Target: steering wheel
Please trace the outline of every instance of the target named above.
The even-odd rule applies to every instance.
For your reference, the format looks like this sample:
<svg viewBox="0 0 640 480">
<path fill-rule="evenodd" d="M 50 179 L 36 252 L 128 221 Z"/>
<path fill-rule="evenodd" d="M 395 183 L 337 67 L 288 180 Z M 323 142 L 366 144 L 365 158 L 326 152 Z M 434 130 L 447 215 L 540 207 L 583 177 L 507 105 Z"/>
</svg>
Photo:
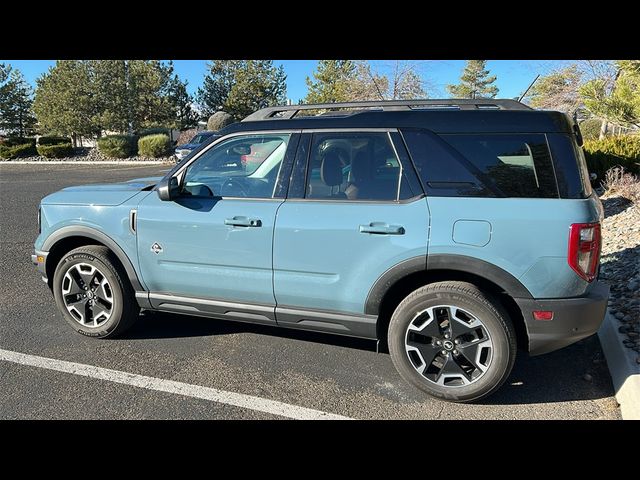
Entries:
<svg viewBox="0 0 640 480">
<path fill-rule="evenodd" d="M 227 196 L 225 190 L 229 187 L 233 188 L 234 191 L 232 196 L 236 196 L 249 197 L 248 189 L 244 181 L 241 180 L 241 177 L 230 177 L 222 184 L 221 189 L 220 196 Z M 242 195 L 237 195 L 236 192 L 238 189 Z"/>
</svg>

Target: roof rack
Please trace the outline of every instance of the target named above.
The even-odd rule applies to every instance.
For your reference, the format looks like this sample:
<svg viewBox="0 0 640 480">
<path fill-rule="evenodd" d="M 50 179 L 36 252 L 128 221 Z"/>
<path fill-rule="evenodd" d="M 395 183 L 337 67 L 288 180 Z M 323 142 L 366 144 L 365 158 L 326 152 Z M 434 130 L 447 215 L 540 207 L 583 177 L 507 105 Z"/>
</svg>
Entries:
<svg viewBox="0 0 640 480">
<path fill-rule="evenodd" d="M 290 119 L 296 116 L 300 111 L 309 110 L 361 109 L 380 109 L 384 111 L 392 111 L 434 109 L 481 110 L 531 110 L 531 108 L 515 100 L 509 99 L 428 99 L 426 100 L 398 100 L 343 102 L 316 104 L 306 104 L 268 107 L 259 110 L 246 117 L 241 121 L 251 121 L 277 119 Z"/>
</svg>

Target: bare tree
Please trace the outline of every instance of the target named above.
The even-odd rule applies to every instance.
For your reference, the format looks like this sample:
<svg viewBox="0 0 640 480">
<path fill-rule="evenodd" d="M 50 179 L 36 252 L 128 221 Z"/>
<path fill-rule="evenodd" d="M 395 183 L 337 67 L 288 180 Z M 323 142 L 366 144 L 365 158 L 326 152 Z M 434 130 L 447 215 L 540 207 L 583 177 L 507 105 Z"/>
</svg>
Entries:
<svg viewBox="0 0 640 480">
<path fill-rule="evenodd" d="M 427 97 L 419 63 L 410 61 L 395 61 L 389 65 L 389 74 L 384 74 L 374 69 L 368 61 L 358 61 L 356 67 L 356 74 L 351 83 L 350 96 L 353 100 L 385 100 L 408 99 L 418 99 Z"/>
</svg>

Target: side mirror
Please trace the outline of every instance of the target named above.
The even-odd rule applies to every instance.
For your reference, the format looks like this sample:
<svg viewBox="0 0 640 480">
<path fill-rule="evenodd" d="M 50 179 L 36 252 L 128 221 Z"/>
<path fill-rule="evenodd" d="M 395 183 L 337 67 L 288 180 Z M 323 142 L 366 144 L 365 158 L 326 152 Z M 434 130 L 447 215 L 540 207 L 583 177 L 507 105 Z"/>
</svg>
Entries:
<svg viewBox="0 0 640 480">
<path fill-rule="evenodd" d="M 158 197 L 163 201 L 171 201 L 179 196 L 179 188 L 178 179 L 175 177 L 171 177 L 167 179 L 163 179 L 158 183 L 157 190 Z"/>
</svg>

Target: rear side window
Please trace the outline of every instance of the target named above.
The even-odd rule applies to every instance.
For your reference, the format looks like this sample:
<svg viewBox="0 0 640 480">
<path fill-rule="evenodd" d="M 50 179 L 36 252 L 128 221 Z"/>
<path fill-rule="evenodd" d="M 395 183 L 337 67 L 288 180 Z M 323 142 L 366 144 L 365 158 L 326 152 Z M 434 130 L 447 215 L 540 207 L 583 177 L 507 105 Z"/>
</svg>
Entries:
<svg viewBox="0 0 640 480">
<path fill-rule="evenodd" d="M 311 145 L 305 197 L 311 199 L 346 201 L 397 201 L 402 173 L 402 168 L 393 148 L 388 134 L 380 132 L 344 133 L 330 132 L 332 133 L 314 133 Z"/>
<path fill-rule="evenodd" d="M 578 146 L 572 136 L 558 133 L 551 133 L 546 135 L 551 149 L 557 180 L 560 198 L 576 199 L 588 197 L 592 192 L 591 186 L 582 148 Z"/>
<path fill-rule="evenodd" d="M 535 198 L 558 198 L 558 191 L 552 161 L 544 134 L 510 134 L 436 135 L 429 131 L 407 130 L 402 133 L 428 195 L 437 196 L 508 197 Z"/>
</svg>

